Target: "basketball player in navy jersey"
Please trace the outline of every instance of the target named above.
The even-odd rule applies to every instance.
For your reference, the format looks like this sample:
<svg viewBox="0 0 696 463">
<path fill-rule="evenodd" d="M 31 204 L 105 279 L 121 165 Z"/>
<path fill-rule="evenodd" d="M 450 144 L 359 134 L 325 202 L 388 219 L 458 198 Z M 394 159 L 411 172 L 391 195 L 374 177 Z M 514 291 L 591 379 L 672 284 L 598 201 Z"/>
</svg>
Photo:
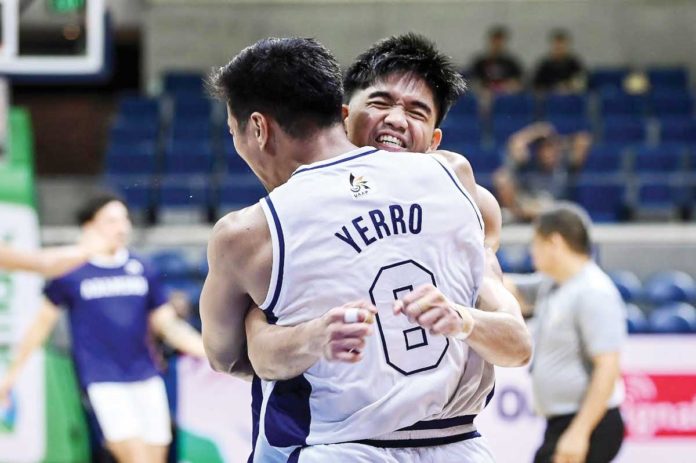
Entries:
<svg viewBox="0 0 696 463">
<path fill-rule="evenodd" d="M 173 308 L 169 304 L 158 277 L 150 266 L 126 249 L 131 230 L 131 224 L 125 204 L 117 197 L 106 195 L 90 200 L 77 216 L 84 235 L 97 233 L 111 245 L 107 252 L 94 257 L 87 263 L 46 284 L 44 305 L 19 345 L 5 377 L 0 382 L 0 402 L 5 402 L 10 389 L 16 381 L 24 365 L 34 350 L 42 345 L 60 316 L 60 307 L 67 308 L 72 338 L 72 347 L 79 383 L 86 391 L 109 449 L 119 462 L 164 462 L 171 437 L 169 413 L 163 381 L 159 376 L 147 342 L 149 329 L 182 352 L 201 357 L 205 355 L 200 335 L 177 317 Z"/>
<path fill-rule="evenodd" d="M 424 314 L 419 300 L 390 309 L 415 288 L 437 285 L 455 299 L 473 306 L 482 283 L 484 266 L 483 225 L 475 200 L 476 188 L 464 188 L 461 177 L 434 156 L 409 154 L 375 155 L 377 149 L 357 148 L 346 139 L 341 123 L 339 70 L 331 54 L 314 41 L 298 39 L 264 40 L 243 51 L 219 73 L 214 82 L 228 104 L 228 122 L 238 151 L 272 194 L 261 203 L 225 217 L 216 226 L 209 247 L 210 270 L 201 301 L 206 347 L 212 364 L 220 370 L 230 368 L 230 345 L 243 338 L 242 319 L 252 302 L 261 306 L 270 322 L 288 326 L 319 318 L 330 306 L 368 292 L 380 311 L 377 319 L 382 347 L 376 339 L 350 348 L 364 351 L 361 367 L 318 360 L 305 374 L 287 381 L 255 383 L 263 394 L 259 436 L 253 461 L 286 461 L 289 450 L 293 461 L 323 461 L 332 457 L 371 461 L 395 459 L 482 462 L 492 460 L 472 425 L 473 415 L 465 414 L 468 404 L 450 404 L 449 398 L 470 378 L 462 369 L 466 363 L 474 373 L 481 370 L 465 358 L 471 353 L 463 338 L 479 336 L 478 342 L 497 332 L 491 329 L 505 314 L 480 315 L 465 307 L 450 305 L 442 310 L 429 305 Z M 521 320 L 510 316 L 508 338 L 527 345 L 522 357 L 529 357 L 529 339 Z M 414 322 L 442 313 L 431 321 L 430 336 Z M 345 305 L 375 310 L 369 302 L 359 300 Z M 450 419 L 437 419 L 442 413 L 457 415 Z"/>
</svg>

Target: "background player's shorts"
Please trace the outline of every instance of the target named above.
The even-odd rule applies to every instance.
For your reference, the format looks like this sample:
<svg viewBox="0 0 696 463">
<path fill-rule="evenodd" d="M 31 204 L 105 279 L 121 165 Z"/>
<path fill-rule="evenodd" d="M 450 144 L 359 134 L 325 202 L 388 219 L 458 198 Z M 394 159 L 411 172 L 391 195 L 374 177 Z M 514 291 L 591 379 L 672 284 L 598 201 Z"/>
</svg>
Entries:
<svg viewBox="0 0 696 463">
<path fill-rule="evenodd" d="M 386 463 L 428 463 L 432 462 L 443 463 L 494 463 L 494 459 L 482 437 L 475 438 L 441 446 L 408 448 L 383 448 L 354 443 L 309 446 L 297 451 L 293 456 L 298 463 L 323 463 L 331 461 L 339 462 L 348 461 L 352 463 L 371 463 L 375 462 Z"/>
<path fill-rule="evenodd" d="M 91 404 L 106 440 L 112 442 L 138 438 L 149 444 L 156 445 L 168 445 L 171 441 L 170 418 L 165 387 L 161 378 L 157 376 L 143 381 L 118 383 L 114 382 L 94 383 L 87 386 L 87 393 Z"/>
</svg>

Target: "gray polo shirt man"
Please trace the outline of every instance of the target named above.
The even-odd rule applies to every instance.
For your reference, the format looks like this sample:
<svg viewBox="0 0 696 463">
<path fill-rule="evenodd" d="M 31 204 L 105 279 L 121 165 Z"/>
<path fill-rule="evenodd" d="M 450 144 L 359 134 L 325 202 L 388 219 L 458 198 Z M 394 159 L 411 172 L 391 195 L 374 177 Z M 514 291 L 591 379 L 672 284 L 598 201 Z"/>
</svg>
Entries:
<svg viewBox="0 0 696 463">
<path fill-rule="evenodd" d="M 608 276 L 594 262 L 589 261 L 581 271 L 561 285 L 546 279 L 539 285 L 534 312 L 536 325 L 534 330 L 535 350 L 532 366 L 532 378 L 536 412 L 546 417 L 573 414 L 579 411 L 591 378 L 592 368 L 592 357 L 599 354 L 620 351 L 626 337 L 625 307 L 619 293 Z M 609 409 L 620 406 L 624 396 L 623 384 L 619 380 L 607 405 Z"/>
</svg>

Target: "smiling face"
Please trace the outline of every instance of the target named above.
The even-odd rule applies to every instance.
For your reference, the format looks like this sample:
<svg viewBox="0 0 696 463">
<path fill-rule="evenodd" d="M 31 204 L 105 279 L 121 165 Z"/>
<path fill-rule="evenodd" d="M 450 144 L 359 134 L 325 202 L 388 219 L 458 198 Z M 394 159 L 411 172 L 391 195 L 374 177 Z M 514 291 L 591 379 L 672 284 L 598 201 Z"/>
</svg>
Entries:
<svg viewBox="0 0 696 463">
<path fill-rule="evenodd" d="M 357 146 L 371 146 L 388 151 L 426 152 L 436 149 L 440 142 L 442 135 L 441 131 L 435 128 L 438 108 L 436 106 L 433 93 L 424 80 L 412 74 L 392 74 L 376 82 L 365 89 L 355 92 L 348 105 L 348 113 L 344 120 L 348 137 Z"/>
</svg>

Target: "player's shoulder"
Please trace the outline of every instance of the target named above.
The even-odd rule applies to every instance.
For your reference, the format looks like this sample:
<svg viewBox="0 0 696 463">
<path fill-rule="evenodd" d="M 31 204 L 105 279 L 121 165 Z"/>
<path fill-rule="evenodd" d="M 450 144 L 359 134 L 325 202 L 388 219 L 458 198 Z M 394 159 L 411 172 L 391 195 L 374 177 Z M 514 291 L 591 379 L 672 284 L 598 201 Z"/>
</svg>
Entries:
<svg viewBox="0 0 696 463">
<path fill-rule="evenodd" d="M 235 256 L 239 256 L 254 248 L 255 243 L 269 238 L 269 229 L 260 202 L 246 208 L 228 213 L 216 222 L 211 233 L 210 244 L 214 250 Z"/>
<path fill-rule="evenodd" d="M 473 176 L 473 169 L 470 162 L 468 160 L 464 155 L 450 151 L 443 150 L 432 151 L 431 155 L 441 162 L 443 162 L 451 168 L 460 179 L 463 177 Z"/>
</svg>

